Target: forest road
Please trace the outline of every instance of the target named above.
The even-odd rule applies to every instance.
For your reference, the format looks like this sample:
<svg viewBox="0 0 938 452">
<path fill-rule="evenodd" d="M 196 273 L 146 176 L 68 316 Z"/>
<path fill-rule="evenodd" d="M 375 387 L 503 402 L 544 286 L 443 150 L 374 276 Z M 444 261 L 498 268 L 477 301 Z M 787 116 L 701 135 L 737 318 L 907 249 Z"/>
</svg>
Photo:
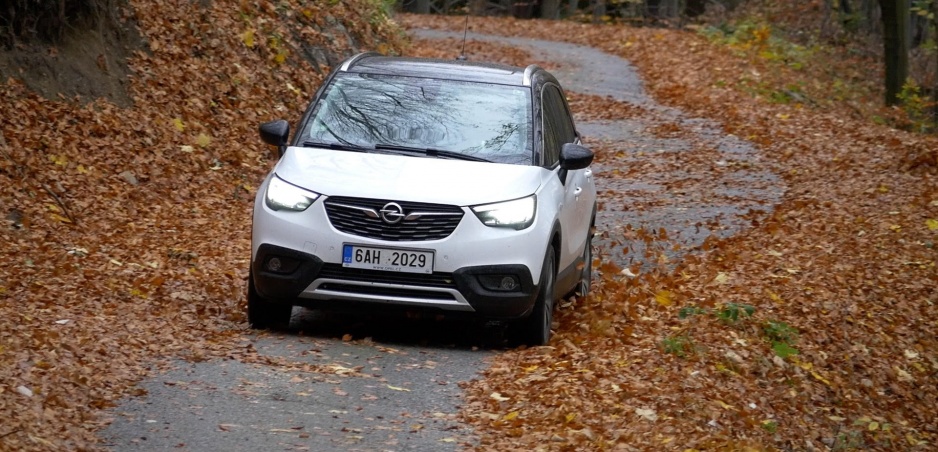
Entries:
<svg viewBox="0 0 938 452">
<path fill-rule="evenodd" d="M 238 359 L 183 362 L 140 383 L 144 396 L 126 399 L 109 412 L 114 421 L 98 434 L 104 446 L 119 451 L 391 450 L 426 451 L 459 450 L 473 441 L 472 432 L 456 419 L 462 391 L 457 383 L 475 378 L 498 350 L 486 349 L 480 341 L 484 335 L 478 326 L 461 322 L 374 316 L 340 316 L 295 308 L 291 334 L 245 333 L 243 346 L 255 348 L 263 362 L 246 362 Z M 604 257 L 625 266 L 642 261 L 645 252 L 640 244 L 628 244 L 629 231 L 643 228 L 652 232 L 662 229 L 681 246 L 665 251 L 671 264 L 701 244 L 708 235 L 727 237 L 750 225 L 752 215 L 769 211 L 785 191 L 778 177 L 760 167 L 758 152 L 744 140 L 721 132 L 716 124 L 655 103 L 643 90 L 641 81 L 628 61 L 590 48 L 564 43 L 471 34 L 468 39 L 497 42 L 522 48 L 541 61 L 552 62 L 552 70 L 568 92 L 605 96 L 640 107 L 642 115 L 610 121 L 582 121 L 577 124 L 586 144 L 606 151 L 593 165 L 602 204 L 597 219 L 598 246 Z M 624 175 L 631 164 L 654 168 L 655 159 L 668 163 L 706 148 L 713 159 L 714 173 L 703 175 L 679 169 Z M 420 39 L 462 39 L 462 33 L 414 29 L 411 34 Z M 651 132 L 662 124 L 673 124 L 687 132 L 680 137 L 664 137 Z"/>
</svg>

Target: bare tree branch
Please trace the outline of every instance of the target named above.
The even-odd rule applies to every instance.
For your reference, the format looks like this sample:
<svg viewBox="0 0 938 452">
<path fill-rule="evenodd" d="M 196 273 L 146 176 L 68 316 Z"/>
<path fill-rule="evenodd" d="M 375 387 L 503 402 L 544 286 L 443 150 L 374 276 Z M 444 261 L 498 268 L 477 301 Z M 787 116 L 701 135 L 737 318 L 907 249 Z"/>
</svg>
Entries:
<svg viewBox="0 0 938 452">
<path fill-rule="evenodd" d="M 0 132 L 0 152 L 12 163 L 20 178 L 24 179 L 28 176 L 33 176 L 32 179 L 45 191 L 49 194 L 59 207 L 71 223 L 77 225 L 77 220 L 72 214 L 66 203 L 46 184 L 38 180 L 36 176 L 30 172 L 26 171 L 27 167 L 18 163 L 7 150 L 8 145 L 1 130 Z"/>
</svg>

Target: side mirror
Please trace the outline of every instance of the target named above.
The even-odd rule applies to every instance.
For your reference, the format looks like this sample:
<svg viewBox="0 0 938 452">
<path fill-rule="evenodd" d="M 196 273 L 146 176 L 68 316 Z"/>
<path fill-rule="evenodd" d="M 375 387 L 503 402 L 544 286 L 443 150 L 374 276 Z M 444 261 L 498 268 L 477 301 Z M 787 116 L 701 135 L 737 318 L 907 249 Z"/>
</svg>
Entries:
<svg viewBox="0 0 938 452">
<path fill-rule="evenodd" d="M 594 153 L 586 147 L 572 143 L 567 143 L 562 146 L 560 158 L 560 165 L 563 170 L 577 170 L 587 168 L 591 163 L 594 157 Z"/>
<path fill-rule="evenodd" d="M 290 127 L 288 122 L 284 120 L 277 120 L 263 123 L 259 126 L 260 137 L 264 143 L 279 147 L 278 148 L 278 156 L 282 156 L 288 141 Z"/>
</svg>

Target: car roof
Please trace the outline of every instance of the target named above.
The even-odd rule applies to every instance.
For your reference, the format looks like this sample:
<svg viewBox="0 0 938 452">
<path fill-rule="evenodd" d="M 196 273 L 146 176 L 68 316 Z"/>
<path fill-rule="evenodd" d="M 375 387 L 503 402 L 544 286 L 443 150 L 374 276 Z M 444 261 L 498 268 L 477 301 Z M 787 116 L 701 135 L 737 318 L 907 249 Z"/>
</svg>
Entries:
<svg viewBox="0 0 938 452">
<path fill-rule="evenodd" d="M 340 66 L 342 72 L 393 75 L 456 80 L 523 86 L 530 86 L 532 76 L 539 72 L 547 73 L 542 69 L 534 65 L 523 68 L 502 64 L 461 60 L 450 60 L 385 56 L 375 53 L 362 53 L 348 59 Z"/>
</svg>

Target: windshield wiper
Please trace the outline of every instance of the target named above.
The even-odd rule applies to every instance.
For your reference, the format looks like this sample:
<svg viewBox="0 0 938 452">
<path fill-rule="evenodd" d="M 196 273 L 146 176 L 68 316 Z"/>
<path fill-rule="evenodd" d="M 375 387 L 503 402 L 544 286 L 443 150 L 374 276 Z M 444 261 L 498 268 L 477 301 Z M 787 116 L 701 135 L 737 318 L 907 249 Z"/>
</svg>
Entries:
<svg viewBox="0 0 938 452">
<path fill-rule="evenodd" d="M 339 143 L 334 143 L 336 142 L 329 143 L 310 141 L 306 141 L 302 143 L 304 147 L 319 147 L 340 150 L 346 151 L 363 152 L 368 152 L 373 149 L 362 146 L 353 144 Z"/>
<path fill-rule="evenodd" d="M 373 149 L 380 150 L 401 151 L 411 153 L 418 153 L 429 157 L 446 158 L 484 162 L 491 162 L 490 160 L 470 155 L 449 151 L 431 148 L 426 148 L 414 147 L 391 144 L 384 144 L 380 143 L 375 145 Z"/>
</svg>

